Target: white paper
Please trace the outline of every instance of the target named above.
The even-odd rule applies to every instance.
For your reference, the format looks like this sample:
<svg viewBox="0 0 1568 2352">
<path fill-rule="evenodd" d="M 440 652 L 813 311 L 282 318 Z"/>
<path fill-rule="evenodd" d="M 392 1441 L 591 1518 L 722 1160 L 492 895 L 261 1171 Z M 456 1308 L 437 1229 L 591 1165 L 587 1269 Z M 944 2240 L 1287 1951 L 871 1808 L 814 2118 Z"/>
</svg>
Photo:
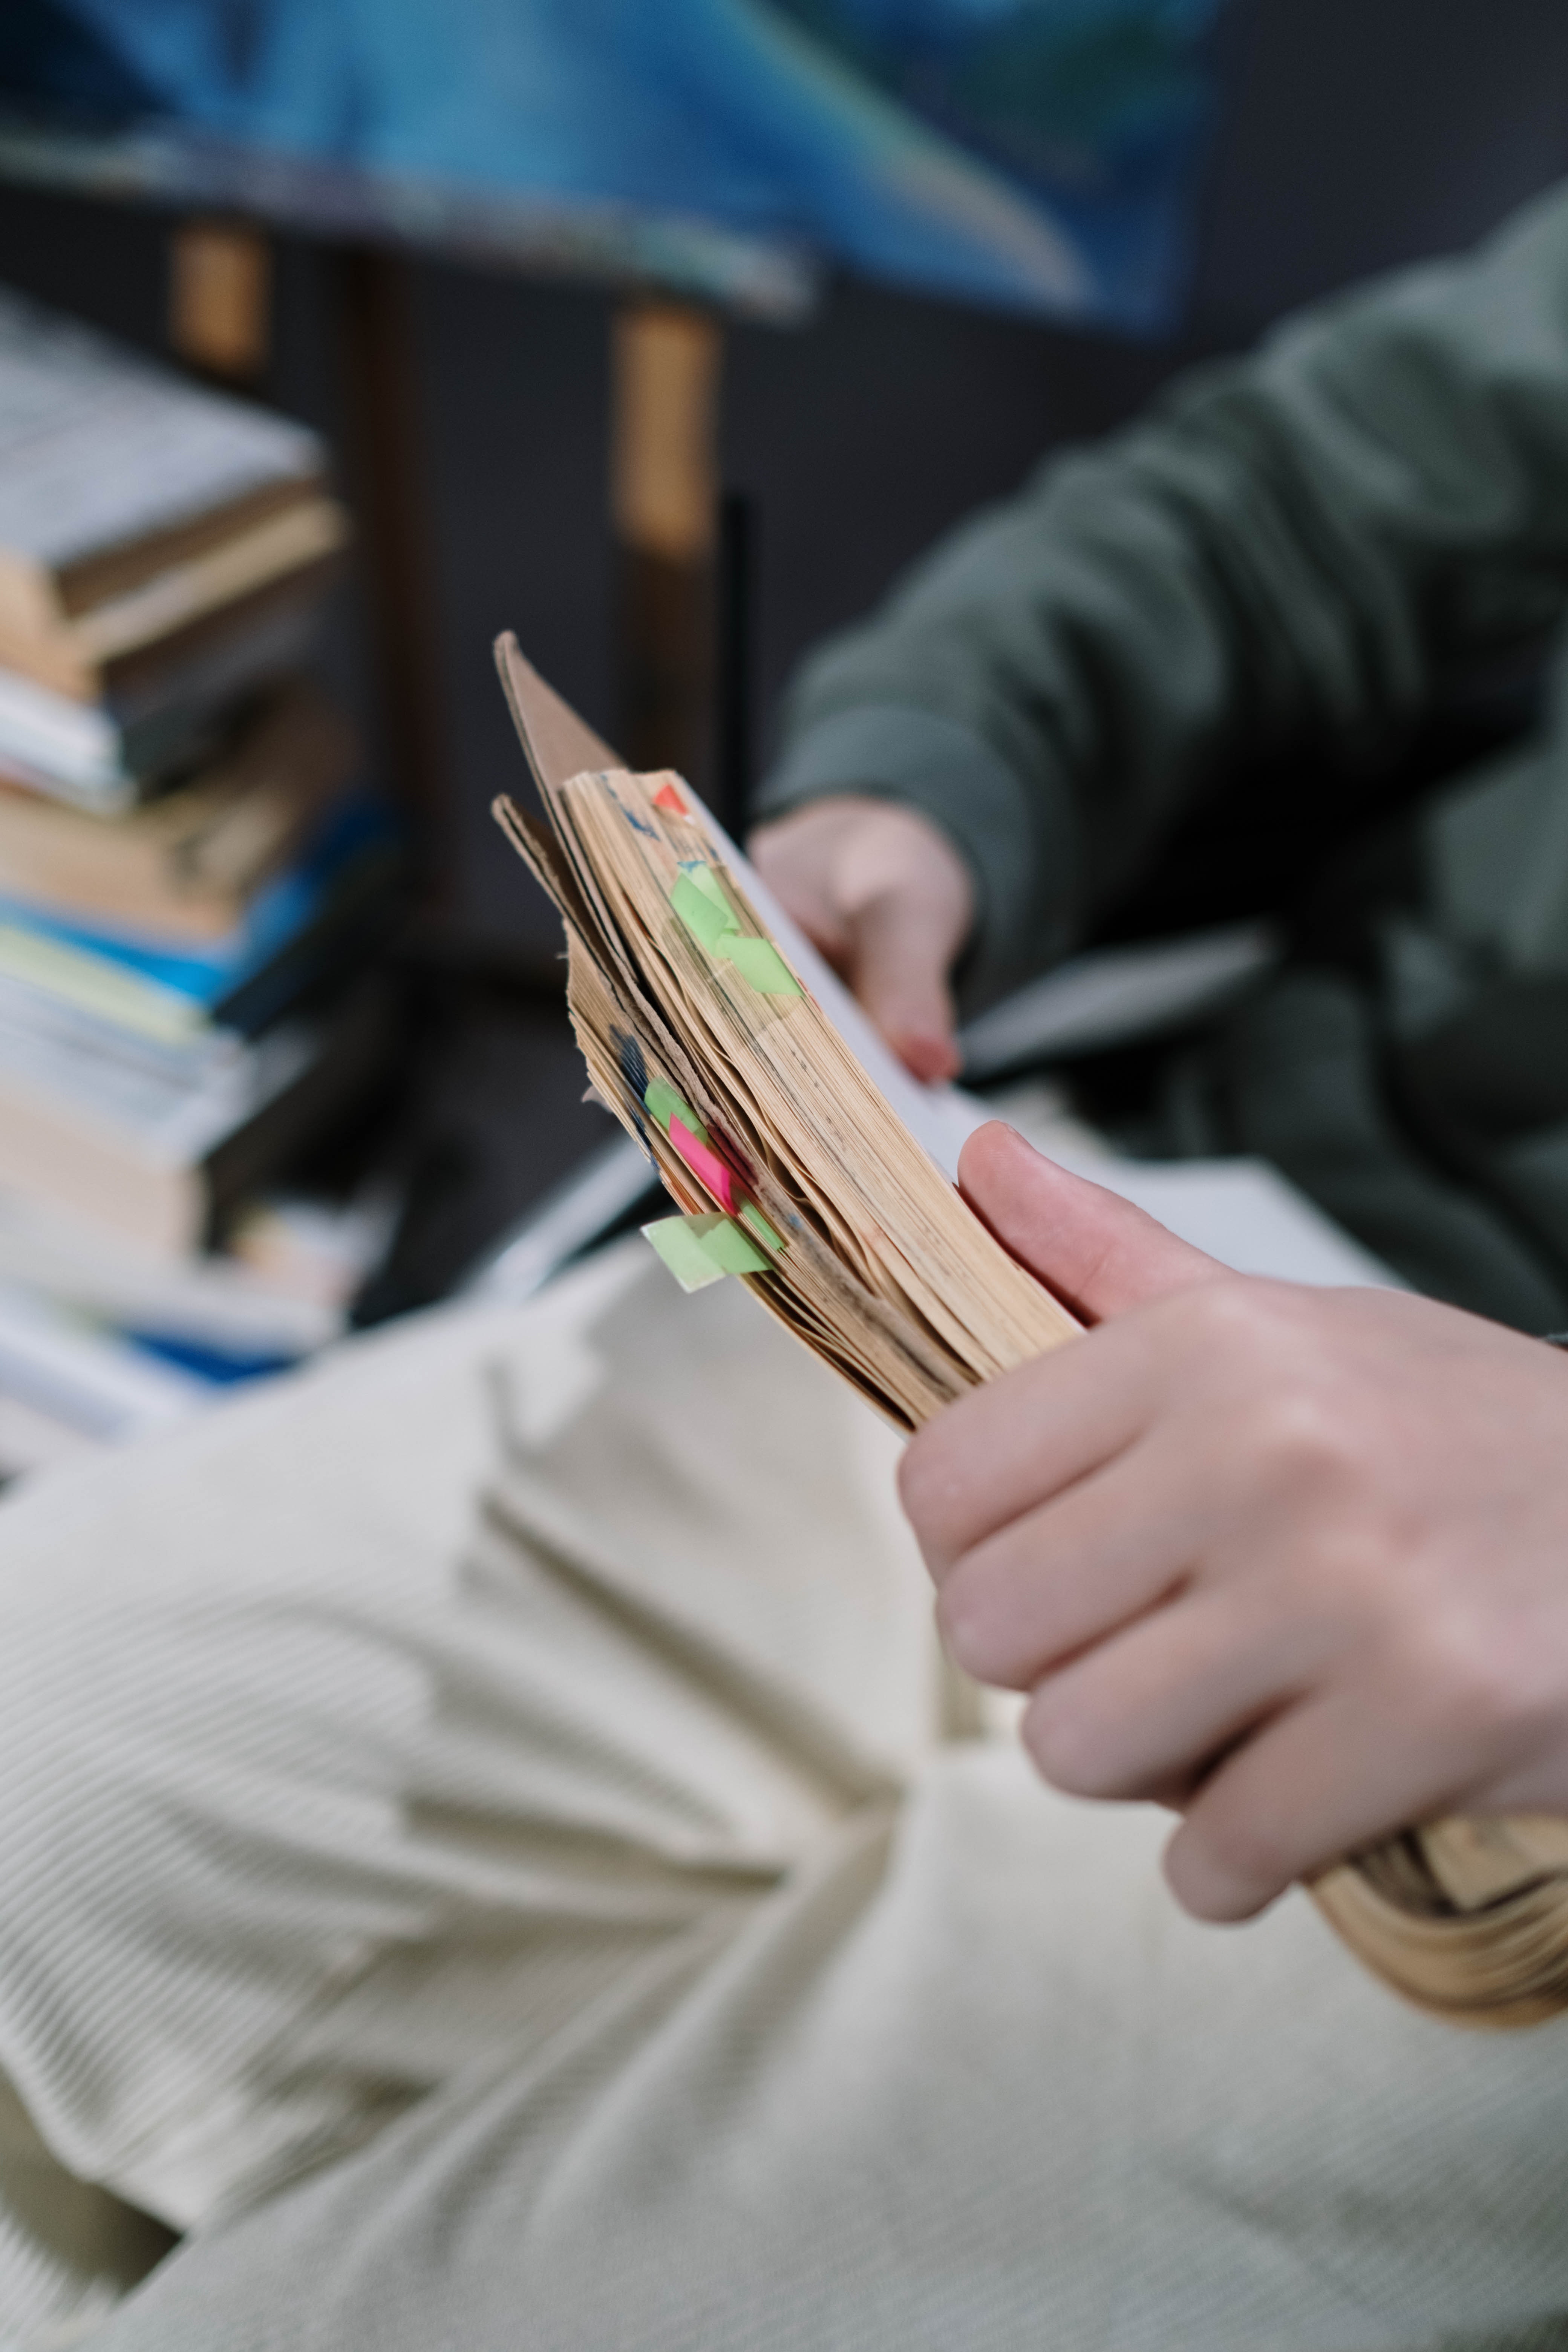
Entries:
<svg viewBox="0 0 1568 2352">
<path fill-rule="evenodd" d="M 1029 1060 L 1081 1054 L 1161 1033 L 1228 1001 L 1279 959 L 1280 937 L 1272 925 L 1259 921 L 1212 928 L 1176 938 L 1088 951 L 1015 992 L 967 1024 L 959 1040 L 966 1078 L 979 1081 Z"/>
</svg>

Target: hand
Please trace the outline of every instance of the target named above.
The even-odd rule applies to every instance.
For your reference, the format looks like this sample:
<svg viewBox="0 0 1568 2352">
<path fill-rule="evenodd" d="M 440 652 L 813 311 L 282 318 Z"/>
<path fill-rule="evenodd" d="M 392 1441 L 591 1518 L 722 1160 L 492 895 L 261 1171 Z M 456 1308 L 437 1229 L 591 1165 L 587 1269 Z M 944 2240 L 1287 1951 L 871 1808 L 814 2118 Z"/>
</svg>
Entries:
<svg viewBox="0 0 1568 2352">
<path fill-rule="evenodd" d="M 906 1449 L 900 1490 L 940 1592 L 938 1618 L 955 1658 L 979 1678 L 1031 1692 L 1022 1736 L 1044 1776 L 1071 1793 L 1169 1802 L 1185 1815 L 1166 1850 L 1167 1876 L 1187 1909 L 1210 1920 L 1249 1916 L 1297 1880 L 1408 1824 L 1451 1813 L 1568 1812 L 1568 1358 L 1455 1309 L 1394 1292 L 1317 1290 L 1233 1276 L 1127 1204 L 1044 1160 L 995 1123 L 970 1139 L 960 1170 L 966 1194 L 1006 1245 L 1098 1328 L 957 1402 Z"/>
<path fill-rule="evenodd" d="M 953 1077 L 960 1066 L 948 974 L 973 921 L 973 890 L 967 866 L 947 837 L 926 818 L 892 802 L 848 795 L 816 802 L 756 831 L 748 846 L 758 869 L 779 899 L 847 981 L 890 1046 L 916 1076 L 925 1081 Z"/>
</svg>

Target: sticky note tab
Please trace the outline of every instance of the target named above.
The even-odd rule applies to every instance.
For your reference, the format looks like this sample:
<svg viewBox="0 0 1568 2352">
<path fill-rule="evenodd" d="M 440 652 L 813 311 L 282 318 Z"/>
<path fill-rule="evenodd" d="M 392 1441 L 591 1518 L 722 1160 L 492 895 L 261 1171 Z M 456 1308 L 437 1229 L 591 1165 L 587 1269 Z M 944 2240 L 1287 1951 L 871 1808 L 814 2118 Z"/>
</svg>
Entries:
<svg viewBox="0 0 1568 2352">
<path fill-rule="evenodd" d="M 689 860 L 681 862 L 681 871 L 705 897 L 724 912 L 732 924 L 735 919 L 734 910 L 715 871 L 708 862 L 700 860 Z"/>
<path fill-rule="evenodd" d="M 719 952 L 734 965 L 755 989 L 765 994 L 801 996 L 805 992 L 772 941 L 764 938 L 745 936 L 736 933 L 721 940 Z"/>
<path fill-rule="evenodd" d="M 756 990 L 769 995 L 800 997 L 805 992 L 771 940 L 742 934 L 737 926 L 735 914 L 712 867 L 703 861 L 685 861 L 671 894 L 671 905 L 678 917 L 712 956 L 730 961 Z"/>
<path fill-rule="evenodd" d="M 686 1165 L 725 1210 L 732 1212 L 735 1205 L 733 1190 L 735 1179 L 732 1172 L 704 1140 L 699 1140 L 678 1117 L 671 1117 L 668 1131 L 670 1143 Z"/>
<path fill-rule="evenodd" d="M 693 1229 L 705 1221 L 675 1216 L 649 1223 L 640 1229 L 683 1290 L 690 1294 L 723 1278 L 725 1268 L 714 1263 L 705 1247 L 702 1235 Z"/>
<path fill-rule="evenodd" d="M 786 1244 L 754 1202 L 748 1201 L 742 1203 L 739 1213 L 745 1224 L 774 1252 L 782 1252 Z"/>
<path fill-rule="evenodd" d="M 652 797 L 652 804 L 659 809 L 684 818 L 689 814 L 688 809 L 671 784 L 665 782 Z"/>
<path fill-rule="evenodd" d="M 702 1245 L 710 1260 L 725 1273 L 737 1275 L 769 1271 L 769 1261 L 740 1225 L 724 1217 L 713 1216 L 710 1229 L 702 1238 Z"/>
<path fill-rule="evenodd" d="M 686 1130 L 705 1146 L 710 1140 L 707 1129 L 696 1114 L 674 1088 L 662 1080 L 653 1080 L 647 1084 L 643 1097 L 644 1106 L 650 1118 L 668 1134 L 673 1119 L 680 1121 Z"/>
<path fill-rule="evenodd" d="M 675 1277 L 689 1293 L 704 1287 L 725 1276 L 768 1272 L 768 1261 L 740 1226 L 716 1212 L 661 1220 L 640 1229 Z"/>
<path fill-rule="evenodd" d="M 681 871 L 669 896 L 672 909 L 683 924 L 710 953 L 717 952 L 723 934 L 735 927 L 733 914 L 727 903 L 715 903 L 713 898 L 700 887 L 690 873 Z"/>
</svg>

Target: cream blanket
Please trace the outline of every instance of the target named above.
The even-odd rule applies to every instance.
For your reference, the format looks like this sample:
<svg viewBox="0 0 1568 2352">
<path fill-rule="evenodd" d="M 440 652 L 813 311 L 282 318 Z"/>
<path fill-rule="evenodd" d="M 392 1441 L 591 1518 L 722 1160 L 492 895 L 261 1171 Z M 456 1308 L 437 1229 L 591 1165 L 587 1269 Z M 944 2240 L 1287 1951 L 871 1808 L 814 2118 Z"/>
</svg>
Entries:
<svg viewBox="0 0 1568 2352">
<path fill-rule="evenodd" d="M 1367 2352 L 1471 2334 L 1486 2343 L 1554 2344 L 1568 2301 L 1568 2021 L 1520 2038 L 1473 2037 L 1405 2011 L 1346 1958 L 1301 1898 L 1239 1932 L 1184 1921 L 1157 1876 L 1161 1817 L 1062 1801 L 943 1680 L 923 1577 L 895 1507 L 892 1439 L 730 1284 L 687 1301 L 633 1243 L 521 1313 L 448 1310 L 375 1339 L 169 1440 L 41 1485 L 0 1508 L 0 2062 L 26 2113 L 0 2100 L 0 2345 L 86 2341 L 112 2352 Z M 126 2267 L 40 2190 L 54 2165 L 190 2233 L 144 2286 L 117 2303 Z"/>
</svg>

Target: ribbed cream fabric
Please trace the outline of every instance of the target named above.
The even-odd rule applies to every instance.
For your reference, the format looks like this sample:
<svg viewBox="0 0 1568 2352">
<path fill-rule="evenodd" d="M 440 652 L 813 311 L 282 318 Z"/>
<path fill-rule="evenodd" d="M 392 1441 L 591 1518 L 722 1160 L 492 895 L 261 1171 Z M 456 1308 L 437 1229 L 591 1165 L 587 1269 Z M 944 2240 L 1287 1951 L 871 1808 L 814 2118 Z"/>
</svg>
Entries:
<svg viewBox="0 0 1568 2352">
<path fill-rule="evenodd" d="M 1159 1818 L 1068 1804 L 1041 1789 L 1009 1740 L 948 1738 L 926 1587 L 894 1506 L 891 1439 L 729 1284 L 686 1301 L 633 1244 L 520 1316 L 454 1311 L 372 1342 L 199 1428 L 21 1496 L 0 1513 L 0 2062 L 60 2162 L 192 2233 L 107 2319 L 104 2287 L 26 2251 L 27 2213 L 0 2213 L 1 2341 L 40 2344 L 79 2317 L 101 2352 L 1371 2352 L 1462 2336 L 1522 2352 L 1568 2340 L 1568 2025 L 1515 2038 L 1470 2037 L 1406 2012 L 1357 1970 L 1299 1899 L 1238 1933 L 1184 1921 L 1158 1881 Z"/>
</svg>

